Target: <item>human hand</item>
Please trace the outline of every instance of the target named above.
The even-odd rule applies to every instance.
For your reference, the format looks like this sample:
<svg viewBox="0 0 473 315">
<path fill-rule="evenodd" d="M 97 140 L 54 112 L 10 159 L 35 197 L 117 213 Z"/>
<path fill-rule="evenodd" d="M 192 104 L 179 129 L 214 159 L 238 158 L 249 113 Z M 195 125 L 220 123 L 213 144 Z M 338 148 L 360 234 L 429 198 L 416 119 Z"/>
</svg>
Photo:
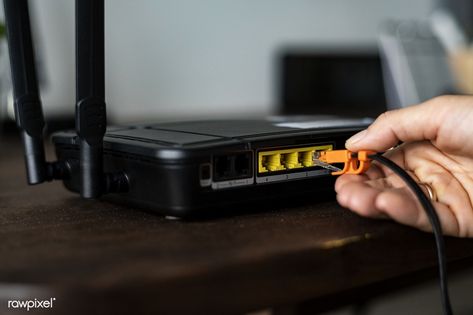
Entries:
<svg viewBox="0 0 473 315">
<path fill-rule="evenodd" d="M 401 141 L 403 144 L 385 153 L 387 157 L 408 171 L 417 182 L 429 184 L 436 193 L 437 200 L 433 202 L 438 214 L 444 234 L 462 237 L 473 237 L 473 96 L 440 96 L 419 105 L 384 113 L 367 129 L 349 139 L 345 145 L 349 151 L 370 150 L 382 152 L 396 145 Z M 363 175 L 342 175 L 337 179 L 335 187 L 338 202 L 343 206 L 349 208 L 360 215 L 378 218 L 391 218 L 400 223 L 415 227 L 425 231 L 431 231 L 431 226 L 423 208 L 403 181 L 384 166 L 374 163 L 370 169 Z"/>
</svg>

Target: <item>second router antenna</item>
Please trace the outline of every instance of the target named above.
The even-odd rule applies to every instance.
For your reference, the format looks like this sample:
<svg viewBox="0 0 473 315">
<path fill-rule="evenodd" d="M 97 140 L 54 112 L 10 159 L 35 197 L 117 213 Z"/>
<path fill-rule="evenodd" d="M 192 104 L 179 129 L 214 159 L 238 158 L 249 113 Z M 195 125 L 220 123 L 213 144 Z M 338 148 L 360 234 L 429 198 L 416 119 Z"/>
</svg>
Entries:
<svg viewBox="0 0 473 315">
<path fill-rule="evenodd" d="M 103 139 L 107 124 L 106 117 L 104 59 L 104 0 L 76 0 L 75 8 L 76 18 L 76 128 L 80 141 L 80 158 L 81 196 L 85 198 L 99 198 L 105 191 L 105 182 L 103 168 Z"/>
<path fill-rule="evenodd" d="M 107 126 L 105 96 L 104 12 L 104 0 L 76 0 L 75 6 L 76 20 L 76 129 L 80 142 L 80 192 L 82 197 L 88 199 L 97 198 L 104 194 L 114 192 L 124 192 L 128 190 L 128 178 L 123 172 L 109 173 L 104 173 L 103 160 L 103 140 Z"/>
</svg>

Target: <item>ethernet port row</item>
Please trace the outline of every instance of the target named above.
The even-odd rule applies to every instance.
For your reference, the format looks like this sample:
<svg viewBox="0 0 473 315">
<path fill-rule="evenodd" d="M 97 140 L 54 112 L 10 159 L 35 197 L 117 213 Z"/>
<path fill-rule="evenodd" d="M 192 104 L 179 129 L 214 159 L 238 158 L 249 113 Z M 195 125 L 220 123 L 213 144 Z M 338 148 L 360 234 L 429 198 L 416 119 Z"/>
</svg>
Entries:
<svg viewBox="0 0 473 315">
<path fill-rule="evenodd" d="M 263 156 L 262 159 L 262 164 L 265 169 L 271 171 L 277 171 L 288 170 L 305 167 L 310 167 L 313 165 L 312 158 L 314 151 L 307 151 L 305 152 L 297 152 L 281 153 Z"/>
<path fill-rule="evenodd" d="M 308 147 L 289 149 L 285 149 L 259 152 L 258 156 L 259 158 L 258 173 L 268 173 L 280 171 L 296 171 L 299 169 L 314 167 L 313 159 L 314 153 L 318 151 L 331 150 L 333 146 L 331 145 L 321 145 L 323 146 Z"/>
</svg>

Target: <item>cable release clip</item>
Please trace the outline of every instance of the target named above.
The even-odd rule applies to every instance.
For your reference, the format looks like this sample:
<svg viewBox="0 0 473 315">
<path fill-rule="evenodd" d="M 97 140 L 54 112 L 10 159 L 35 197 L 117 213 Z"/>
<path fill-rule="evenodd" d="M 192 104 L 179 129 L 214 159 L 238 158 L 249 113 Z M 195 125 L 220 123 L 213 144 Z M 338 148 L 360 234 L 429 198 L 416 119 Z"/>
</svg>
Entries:
<svg viewBox="0 0 473 315">
<path fill-rule="evenodd" d="M 328 150 L 324 151 L 315 152 L 313 156 L 314 162 L 319 161 L 330 165 L 337 163 L 344 163 L 343 168 L 331 173 L 332 175 L 353 174 L 361 174 L 368 170 L 371 164 L 372 160 L 369 156 L 377 153 L 373 151 L 364 150 L 357 152 L 352 152 L 348 150 Z"/>
</svg>

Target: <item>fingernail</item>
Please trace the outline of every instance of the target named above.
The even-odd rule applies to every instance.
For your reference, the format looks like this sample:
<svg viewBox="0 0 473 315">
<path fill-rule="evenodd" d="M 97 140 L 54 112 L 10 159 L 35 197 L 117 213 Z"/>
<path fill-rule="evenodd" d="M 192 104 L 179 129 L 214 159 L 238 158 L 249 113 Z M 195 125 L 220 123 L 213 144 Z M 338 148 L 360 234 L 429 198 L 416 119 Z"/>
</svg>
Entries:
<svg viewBox="0 0 473 315">
<path fill-rule="evenodd" d="M 350 138 L 345 142 L 348 144 L 354 144 L 358 142 L 363 139 L 366 135 L 367 134 L 367 130 L 366 129 L 356 134 Z"/>
</svg>

